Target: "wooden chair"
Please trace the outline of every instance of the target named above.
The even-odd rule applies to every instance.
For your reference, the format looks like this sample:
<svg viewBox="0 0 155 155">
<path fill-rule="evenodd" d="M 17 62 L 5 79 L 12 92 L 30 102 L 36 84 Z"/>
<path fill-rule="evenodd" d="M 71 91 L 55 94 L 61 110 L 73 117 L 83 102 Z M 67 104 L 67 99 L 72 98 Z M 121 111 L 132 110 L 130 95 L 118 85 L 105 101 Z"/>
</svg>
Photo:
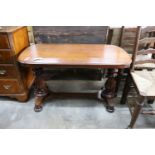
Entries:
<svg viewBox="0 0 155 155">
<path fill-rule="evenodd" d="M 126 50 L 129 54 L 133 53 L 135 46 L 137 38 L 136 35 L 138 30 L 137 27 L 128 27 L 122 26 L 120 29 L 120 34 L 118 42 L 118 46 Z M 117 82 L 115 92 L 116 96 L 117 94 L 117 93 L 119 89 L 121 81 L 124 81 L 122 80 L 126 79 L 126 69 L 119 69 L 118 71 L 117 78 Z"/>
<path fill-rule="evenodd" d="M 128 76 L 126 82 L 121 101 L 121 104 L 125 104 L 126 103 L 129 92 L 131 89 L 131 85 L 132 83 L 138 95 L 138 99 L 132 107 L 128 103 L 131 114 L 131 119 L 130 123 L 128 127 L 131 128 L 133 128 L 136 122 L 138 117 L 141 112 L 144 114 L 155 114 L 155 111 L 145 111 L 147 112 L 142 111 L 145 101 L 146 101 L 151 98 L 152 99 L 154 99 L 155 97 L 155 59 L 152 58 L 152 55 L 155 54 L 154 44 L 155 42 L 155 38 L 143 38 L 142 40 L 140 36 L 141 32 L 141 28 L 139 25 L 137 28 L 136 40 L 135 47 L 134 51 L 132 55 L 132 62 Z"/>
</svg>

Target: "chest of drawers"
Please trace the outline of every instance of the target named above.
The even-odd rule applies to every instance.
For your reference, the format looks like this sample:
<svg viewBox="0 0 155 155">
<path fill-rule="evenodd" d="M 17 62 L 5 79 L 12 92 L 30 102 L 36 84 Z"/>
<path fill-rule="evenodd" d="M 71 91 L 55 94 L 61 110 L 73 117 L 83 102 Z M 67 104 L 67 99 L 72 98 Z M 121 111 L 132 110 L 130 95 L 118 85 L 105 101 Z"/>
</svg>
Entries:
<svg viewBox="0 0 155 155">
<path fill-rule="evenodd" d="M 34 76 L 32 71 L 31 68 L 26 68 L 19 65 L 17 61 L 17 57 L 21 51 L 30 45 L 28 36 L 27 27 L 23 26 L 24 27 L 2 27 L 2 29 L 0 29 L 0 96 L 8 96 L 14 98 L 15 98 L 20 101 L 25 101 L 28 99 L 29 89 L 30 89 L 32 85 L 34 80 Z"/>
</svg>

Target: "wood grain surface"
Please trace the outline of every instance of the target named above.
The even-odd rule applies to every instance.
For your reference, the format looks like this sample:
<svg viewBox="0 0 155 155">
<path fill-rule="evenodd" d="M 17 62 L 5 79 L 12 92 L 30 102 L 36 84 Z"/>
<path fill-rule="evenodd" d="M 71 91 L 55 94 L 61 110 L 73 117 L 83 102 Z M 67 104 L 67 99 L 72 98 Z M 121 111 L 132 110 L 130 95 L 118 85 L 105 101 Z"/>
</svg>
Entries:
<svg viewBox="0 0 155 155">
<path fill-rule="evenodd" d="M 21 63 L 27 64 L 56 65 L 69 65 L 74 67 L 75 66 L 95 66 L 106 67 L 113 66 L 124 68 L 129 67 L 131 60 L 130 56 L 121 48 L 113 45 L 93 44 L 37 44 L 31 46 L 27 48 L 19 55 L 18 60 Z"/>
</svg>

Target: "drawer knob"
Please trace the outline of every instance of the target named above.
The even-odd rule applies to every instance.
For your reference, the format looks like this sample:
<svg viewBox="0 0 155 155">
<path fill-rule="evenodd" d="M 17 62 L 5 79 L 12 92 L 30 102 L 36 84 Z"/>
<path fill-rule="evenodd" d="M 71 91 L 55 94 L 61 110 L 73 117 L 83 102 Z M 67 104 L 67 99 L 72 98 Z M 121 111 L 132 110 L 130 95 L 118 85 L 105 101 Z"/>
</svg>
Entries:
<svg viewBox="0 0 155 155">
<path fill-rule="evenodd" d="M 0 75 L 5 75 L 6 74 L 6 70 L 0 70 Z"/>
<path fill-rule="evenodd" d="M 3 85 L 4 89 L 9 90 L 11 86 L 12 85 Z"/>
</svg>

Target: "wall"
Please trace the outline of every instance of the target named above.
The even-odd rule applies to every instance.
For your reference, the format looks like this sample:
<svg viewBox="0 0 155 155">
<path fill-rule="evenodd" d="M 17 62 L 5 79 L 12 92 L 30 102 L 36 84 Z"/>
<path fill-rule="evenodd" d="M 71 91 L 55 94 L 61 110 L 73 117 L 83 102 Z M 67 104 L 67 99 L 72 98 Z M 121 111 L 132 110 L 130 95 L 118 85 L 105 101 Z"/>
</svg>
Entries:
<svg viewBox="0 0 155 155">
<path fill-rule="evenodd" d="M 35 41 L 37 43 L 72 43 L 95 44 L 105 44 L 107 39 L 108 30 L 108 26 L 34 26 L 33 29 Z"/>
<path fill-rule="evenodd" d="M 133 52 L 135 37 L 136 33 L 134 32 L 137 32 L 133 30 L 133 26 L 132 28 L 128 28 L 126 33 L 125 34 L 125 38 L 123 38 L 122 47 L 123 48 L 128 52 L 131 53 Z M 121 27 L 116 28 L 115 26 L 115 28 L 111 27 L 110 29 L 113 31 L 112 35 L 109 41 L 110 43 L 111 44 L 119 46 L 120 37 L 121 31 Z M 33 27 L 32 26 L 28 26 L 28 29 L 30 41 L 31 43 L 35 43 L 34 42 Z M 155 26 L 148 26 L 144 28 L 143 29 L 143 36 L 148 35 L 145 33 L 151 30 L 155 29 Z M 100 29 L 100 33 L 99 35 L 101 39 L 102 34 L 105 35 L 103 30 L 101 31 Z M 39 32 L 40 33 L 38 28 L 38 32 L 36 29 L 35 33 L 36 37 L 38 37 Z M 39 42 L 39 38 L 36 38 L 36 41 Z M 56 38 L 56 36 L 54 36 L 55 38 Z M 61 37 L 60 35 L 59 38 Z M 57 39 L 58 37 L 57 35 Z M 46 37 L 45 39 L 47 39 Z"/>
</svg>

